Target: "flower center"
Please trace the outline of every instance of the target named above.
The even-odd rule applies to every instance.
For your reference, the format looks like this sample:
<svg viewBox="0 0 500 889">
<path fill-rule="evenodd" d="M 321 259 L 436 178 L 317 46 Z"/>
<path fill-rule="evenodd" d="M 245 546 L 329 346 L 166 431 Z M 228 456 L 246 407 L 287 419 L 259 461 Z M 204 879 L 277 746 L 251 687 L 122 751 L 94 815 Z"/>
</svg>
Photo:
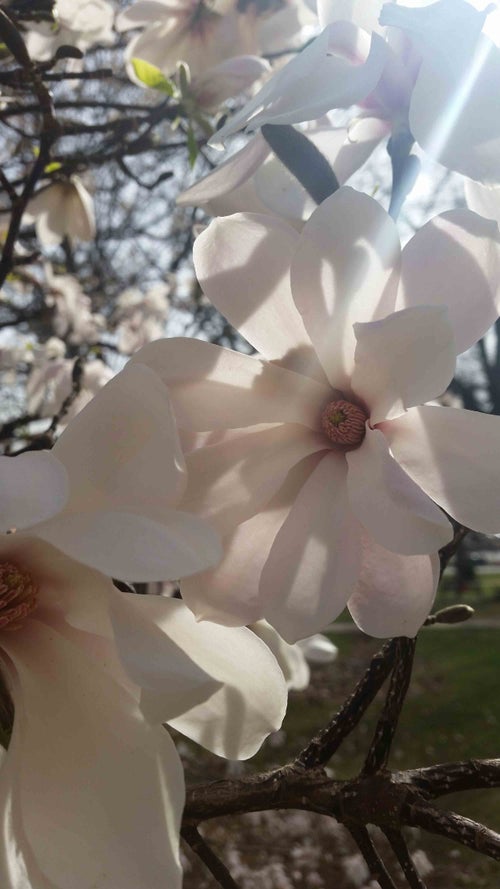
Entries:
<svg viewBox="0 0 500 889">
<path fill-rule="evenodd" d="M 359 406 L 342 398 L 328 403 L 321 416 L 321 425 L 324 432 L 332 442 L 339 445 L 350 446 L 357 446 L 361 443 L 365 435 L 365 424 L 368 417 L 364 410 Z"/>
<path fill-rule="evenodd" d="M 36 606 L 38 591 L 38 587 L 29 573 L 10 562 L 0 562 L 0 629 L 16 630 L 21 627 L 26 617 Z"/>
</svg>

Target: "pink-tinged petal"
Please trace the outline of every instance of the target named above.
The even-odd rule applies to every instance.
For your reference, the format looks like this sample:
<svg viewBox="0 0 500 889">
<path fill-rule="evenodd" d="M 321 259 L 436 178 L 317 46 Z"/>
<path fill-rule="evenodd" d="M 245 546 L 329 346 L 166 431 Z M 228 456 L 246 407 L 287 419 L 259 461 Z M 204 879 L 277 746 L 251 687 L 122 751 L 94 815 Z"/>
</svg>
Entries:
<svg viewBox="0 0 500 889">
<path fill-rule="evenodd" d="M 58 513 L 63 509 L 68 497 L 68 476 L 64 465 L 51 451 L 29 452 L 12 457 L 0 456 L 0 530 L 5 531 L 15 528 L 25 528 L 45 520 Z"/>
<path fill-rule="evenodd" d="M 196 240 L 193 253 L 196 274 L 205 294 L 215 306 L 258 352 L 269 360 L 275 360 L 289 369 L 307 374 L 309 368 L 325 382 L 299 313 L 294 303 L 290 287 L 290 265 L 297 247 L 299 236 L 296 230 L 283 220 L 265 215 L 237 214 L 231 217 L 214 220 Z"/>
<path fill-rule="evenodd" d="M 111 626 L 109 622 L 107 600 L 110 593 L 114 588 L 111 580 L 93 569 L 76 562 L 48 543 L 40 539 L 30 536 L 31 532 L 0 536 L 0 561 L 11 561 L 35 577 L 40 590 L 37 612 L 43 607 L 44 621 L 50 615 L 57 615 L 73 627 L 91 634 L 99 634 L 111 638 Z M 70 576 L 72 583 L 67 583 Z"/>
<path fill-rule="evenodd" d="M 178 424 L 184 430 L 194 432 L 244 427 L 267 423 L 299 423 L 314 429 L 318 427 L 318 417 L 330 393 L 329 388 L 312 379 L 259 359 L 199 340 L 186 338 L 175 338 L 151 343 L 141 349 L 130 361 L 145 364 L 157 372 L 167 386 Z"/>
<path fill-rule="evenodd" d="M 26 835 L 39 868 L 58 887 L 113 889 L 156 889 L 165 882 L 174 889 L 182 884 L 177 841 L 184 797 L 182 768 L 173 744 L 164 729 L 146 724 L 134 700 L 81 650 L 38 621 L 31 620 L 17 633 L 3 633 L 2 646 L 14 664 L 18 680 L 14 685 L 15 721 L 19 720 L 19 739 L 15 746 L 18 801 Z"/>
<path fill-rule="evenodd" d="M 500 224 L 500 186 L 485 186 L 472 180 L 466 179 L 464 183 L 465 198 L 469 209 L 487 219 L 495 220 L 497 224 Z"/>
<path fill-rule="evenodd" d="M 482 337 L 497 318 L 500 310 L 500 234 L 496 224 L 466 209 L 458 209 L 437 216 L 420 229 L 408 243 L 402 253 L 401 286 L 396 305 L 398 309 L 421 305 L 443 305 L 448 307 L 450 321 L 454 330 L 457 353 L 465 351 Z"/>
<path fill-rule="evenodd" d="M 355 366 L 352 378 L 352 387 L 356 394 L 361 397 L 370 409 L 370 422 L 373 426 L 384 419 L 400 415 L 408 408 L 428 401 L 442 394 L 447 388 L 454 374 L 456 358 L 454 339 L 447 308 L 443 306 L 418 306 L 393 313 L 383 320 L 353 325 L 356 338 Z"/>
<path fill-rule="evenodd" d="M 498 183 L 500 179 L 500 105 L 498 97 L 498 84 L 500 77 L 500 50 L 488 37 L 480 33 L 487 13 L 473 8 L 469 3 L 455 2 L 450 12 L 450 3 L 441 2 L 422 9 L 405 8 L 392 3 L 385 5 L 381 17 L 382 24 L 403 28 L 408 33 L 423 58 L 412 94 L 409 117 L 410 129 L 416 140 L 427 153 L 445 166 L 472 178 L 487 183 Z"/>
<path fill-rule="evenodd" d="M 500 452 L 500 417 L 471 411 L 433 406 L 423 406 L 411 410 L 403 416 L 384 425 L 384 431 L 395 457 L 408 474 L 423 490 L 455 519 L 466 526 L 485 533 L 496 533 L 500 531 L 500 474 L 498 470 L 498 456 Z"/>
<path fill-rule="evenodd" d="M 345 127 L 337 128 L 329 127 L 305 132 L 306 137 L 317 147 L 333 169 L 338 182 L 341 186 L 359 167 L 363 165 L 383 136 L 387 134 L 387 121 L 362 121 L 366 125 L 353 128 L 355 139 Z M 269 208 L 272 212 L 295 222 L 309 218 L 318 205 L 309 194 L 277 157 L 273 156 L 265 161 L 256 172 L 254 178 L 256 194 L 263 204 Z"/>
<path fill-rule="evenodd" d="M 212 143 L 215 147 L 222 145 L 227 137 L 248 124 L 252 130 L 266 123 L 280 124 L 314 120 L 333 108 L 346 108 L 358 103 L 374 89 L 382 73 L 387 55 L 385 42 L 374 34 L 367 53 L 364 45 L 358 54 L 353 54 L 354 45 L 366 35 L 346 23 L 337 23 L 326 27 L 322 33 L 290 62 L 270 79 L 253 99 L 220 130 L 212 138 Z"/>
<path fill-rule="evenodd" d="M 265 617 L 289 643 L 323 629 L 339 615 L 352 591 L 358 575 L 360 554 L 359 527 L 349 508 L 346 485 L 346 466 L 343 454 L 331 451 L 320 462 L 302 488 L 287 518 L 277 535 L 262 573 L 260 588 L 265 607 Z"/>
<path fill-rule="evenodd" d="M 308 686 L 310 678 L 310 670 L 303 652 L 298 644 L 289 645 L 266 620 L 261 620 L 251 625 L 251 630 L 264 641 L 273 653 L 283 673 L 288 689 L 303 690 Z"/>
<path fill-rule="evenodd" d="M 120 32 L 141 26 L 150 24 L 155 21 L 164 19 L 169 8 L 169 4 L 158 0 L 139 0 L 126 9 L 120 12 L 116 18 L 115 25 L 116 29 Z M 171 4 L 171 9 L 174 5 L 175 4 Z"/>
<path fill-rule="evenodd" d="M 173 505 L 181 496 L 186 483 L 184 460 L 167 391 L 159 377 L 149 368 L 133 364 L 113 378 L 81 412 L 69 424 L 54 447 L 54 453 L 67 468 L 71 486 L 70 510 L 139 511 L 143 516 L 161 519 L 164 509 Z"/>
<path fill-rule="evenodd" d="M 297 425 L 285 424 L 262 430 L 249 430 L 238 436 L 209 447 L 201 448 L 188 455 L 188 487 L 180 507 L 209 521 L 223 535 L 233 532 L 234 527 L 254 515 L 268 503 L 280 488 L 290 470 L 306 456 L 325 449 L 326 437 Z"/>
<path fill-rule="evenodd" d="M 328 379 L 334 387 L 347 388 L 354 364 L 355 340 L 352 323 L 381 319 L 394 309 L 400 252 L 399 237 L 394 222 L 375 200 L 344 186 L 319 206 L 304 227 L 291 267 L 291 282 L 293 297 Z"/>
<path fill-rule="evenodd" d="M 191 90 L 200 106 L 206 109 L 215 109 L 229 98 L 238 95 L 247 90 L 257 80 L 272 71 L 270 63 L 256 55 L 240 55 L 225 60 L 221 63 L 206 70 L 191 81 Z"/>
<path fill-rule="evenodd" d="M 219 755 L 232 759 L 245 759 L 254 754 L 269 733 L 279 728 L 285 713 L 287 700 L 286 684 L 275 658 L 264 643 L 247 628 L 226 628 L 207 621 L 198 622 L 183 602 L 169 598 L 137 596 L 133 606 L 147 615 L 151 624 L 156 624 L 158 633 L 164 634 L 196 664 L 201 672 L 208 674 L 219 688 L 208 700 L 189 709 L 191 698 L 187 699 L 182 714 L 173 718 L 169 712 L 173 682 L 167 670 L 161 678 L 159 672 L 154 678 L 154 688 L 144 689 L 141 698 L 141 705 L 148 719 L 167 720 L 171 726 Z M 158 652 L 160 647 L 156 643 L 153 651 Z M 159 686 L 162 677 L 165 689 Z"/>
<path fill-rule="evenodd" d="M 258 620 L 264 612 L 265 606 L 260 590 L 260 576 L 276 536 L 288 514 L 297 494 L 325 452 L 321 452 L 305 458 L 290 471 L 277 494 L 263 510 L 237 526 L 235 530 L 223 540 L 224 555 L 221 561 L 213 570 L 205 571 L 183 580 L 181 585 L 182 597 L 198 619 L 205 619 L 229 626 L 247 625 Z"/>
<path fill-rule="evenodd" d="M 235 153 L 205 177 L 180 194 L 176 203 L 181 206 L 200 206 L 205 205 L 214 198 L 218 198 L 231 192 L 242 185 L 254 174 L 270 153 L 270 148 L 260 133 L 256 133 L 242 149 Z"/>
<path fill-rule="evenodd" d="M 347 483 L 351 507 L 359 520 L 378 544 L 394 552 L 405 555 L 435 552 L 452 539 L 453 531 L 451 524 L 443 513 L 398 464 L 390 455 L 387 442 L 382 432 L 367 427 L 365 438 L 360 447 L 347 453 L 346 457 L 349 468 Z"/>
<path fill-rule="evenodd" d="M 127 673 L 136 685 L 141 688 L 141 700 L 146 701 L 150 695 L 161 694 L 162 712 L 153 714 L 144 708 L 148 719 L 159 724 L 188 710 L 210 697 L 220 687 L 219 683 L 196 662 L 174 641 L 176 621 L 182 620 L 175 602 L 171 605 L 172 600 L 159 596 L 122 593 L 115 590 L 109 596 L 110 610 L 116 646 Z"/>
<path fill-rule="evenodd" d="M 197 517 L 181 512 L 165 509 L 161 524 L 141 515 L 124 512 L 111 512 L 101 511 L 66 514 L 38 525 L 34 531 L 38 537 L 52 544 L 71 557 L 111 577 L 135 581 L 149 582 L 174 579 L 197 572 L 217 563 L 222 555 L 218 536 L 208 524 Z"/>
<path fill-rule="evenodd" d="M 432 607 L 439 579 L 440 562 L 437 555 L 424 555 L 402 556 L 382 548 L 365 533 L 362 542 L 362 564 L 357 588 L 348 601 L 348 608 L 355 622 L 362 631 L 377 638 L 386 638 L 398 636 L 414 637 L 426 619 Z"/>
</svg>

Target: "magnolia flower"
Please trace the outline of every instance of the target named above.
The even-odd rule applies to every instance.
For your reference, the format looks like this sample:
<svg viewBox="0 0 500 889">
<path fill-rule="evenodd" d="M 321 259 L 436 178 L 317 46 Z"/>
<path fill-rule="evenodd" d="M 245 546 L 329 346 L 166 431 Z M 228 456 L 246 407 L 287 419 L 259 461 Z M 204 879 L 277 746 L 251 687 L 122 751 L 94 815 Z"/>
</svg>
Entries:
<svg viewBox="0 0 500 889">
<path fill-rule="evenodd" d="M 0 802 L 3 826 L 0 842 L 0 885 L 17 889 L 137 889 L 180 888 L 178 837 L 184 797 L 182 769 L 172 741 L 161 726 L 165 721 L 215 752 L 233 759 L 253 755 L 265 735 L 280 727 L 286 695 L 283 677 L 272 654 L 252 632 L 198 623 L 181 601 L 119 592 L 109 578 L 149 579 L 180 576 L 214 563 L 220 555 L 216 536 L 203 522 L 174 508 L 186 483 L 185 468 L 165 389 L 152 370 L 138 365 L 119 374 L 67 428 L 52 451 L 0 458 L 2 529 L 18 529 L 0 537 L 0 661 L 15 704 L 13 736 L 0 768 Z"/>
<path fill-rule="evenodd" d="M 42 23 L 31 25 L 25 38 L 29 54 L 33 58 L 40 60 L 47 59 L 53 56 L 58 47 L 65 45 L 75 46 L 83 52 L 96 43 L 111 44 L 114 38 L 112 26 L 113 26 L 114 10 L 112 5 L 105 0 L 57 0 L 56 14 L 57 16 L 55 24 Z M 74 69 L 76 66 L 70 62 L 70 68 Z"/>
<path fill-rule="evenodd" d="M 429 155 L 447 167 L 484 183 L 500 183 L 500 103 L 498 97 L 498 84 L 500 77 L 500 48 L 482 31 L 490 6 L 482 12 L 463 0 L 440 0 L 430 6 L 411 8 L 389 4 L 384 6 L 380 20 L 382 24 L 402 29 L 418 52 L 421 59 L 409 107 L 409 126 L 414 138 Z"/>
<path fill-rule="evenodd" d="M 212 216 L 228 215 L 236 212 L 271 212 L 297 222 L 309 217 L 317 205 L 298 181 L 273 153 L 261 134 L 257 133 L 246 145 L 202 179 L 181 194 L 176 200 L 179 206 L 199 206 Z M 343 127 L 319 127 L 305 132 L 306 136 L 319 150 L 328 161 L 340 184 L 344 184 L 352 174 L 370 155 L 380 138 L 370 126 L 367 131 L 361 124 L 356 127 L 356 134 Z"/>
<path fill-rule="evenodd" d="M 123 292 L 118 300 L 115 315 L 119 322 L 116 329 L 119 351 L 125 354 L 131 354 L 145 344 L 162 336 L 169 307 L 168 294 L 169 288 L 163 284 L 154 285 L 145 295 L 138 289 L 129 289 Z"/>
<path fill-rule="evenodd" d="M 67 181 L 58 181 L 41 190 L 29 203 L 24 218 L 25 223 L 35 222 L 37 235 L 43 246 L 52 246 L 61 242 L 66 235 L 69 239 L 88 241 L 95 237 L 95 220 L 92 198 L 79 179 L 75 176 Z"/>
<path fill-rule="evenodd" d="M 43 418 L 52 417 L 59 411 L 64 401 L 72 391 L 73 384 L 72 377 L 74 361 L 64 357 L 60 355 L 50 355 L 50 340 L 48 352 L 36 357 L 26 384 L 27 409 L 30 414 Z M 114 372 L 100 359 L 86 360 L 83 366 L 79 392 L 62 419 L 62 423 L 67 423 L 88 404 L 103 386 L 113 378 Z"/>
<path fill-rule="evenodd" d="M 179 426 L 199 446 L 188 454 L 189 483 L 181 506 L 209 520 L 224 537 L 225 557 L 216 568 L 182 582 L 182 595 L 197 616 L 237 625 L 265 617 L 288 642 L 323 629 L 347 604 L 358 626 L 374 636 L 414 635 L 427 615 L 435 593 L 438 568 L 437 550 L 452 538 L 452 527 L 443 510 L 468 527 L 490 533 L 500 528 L 500 480 L 497 463 L 500 423 L 497 417 L 424 404 L 445 390 L 453 375 L 456 355 L 473 345 L 498 317 L 500 237 L 497 226 L 464 209 L 445 213 L 422 228 L 402 251 L 394 222 L 374 200 L 344 187 L 318 207 L 300 233 L 279 219 L 249 214 L 215 220 L 195 242 L 195 267 L 205 294 L 262 356 L 256 358 L 195 340 L 171 340 L 148 345 L 134 358 L 153 367 L 168 384 Z"/>
<path fill-rule="evenodd" d="M 427 0 L 414 0 L 410 7 L 370 0 L 348 3 L 343 0 L 324 0 L 318 4 L 319 22 L 325 28 L 321 35 L 264 86 L 262 90 L 212 138 L 215 146 L 246 124 L 253 129 L 265 123 L 296 123 L 317 118 L 329 110 L 355 104 L 362 105 L 363 127 L 371 129 L 374 140 L 389 134 L 409 133 L 429 155 L 449 168 L 484 182 L 500 182 L 500 111 L 497 100 L 497 85 L 500 74 L 500 48 L 482 31 L 488 10 L 478 10 L 464 0 L 443 0 L 429 5 Z M 327 70 L 335 64 L 334 87 L 327 78 Z M 384 30 L 375 22 L 379 15 L 381 25 L 390 27 L 383 41 Z"/>
<path fill-rule="evenodd" d="M 52 321 L 55 333 L 75 345 L 92 343 L 98 340 L 101 333 L 105 326 L 105 319 L 100 313 L 93 313 L 91 300 L 83 291 L 77 279 L 71 275 L 59 275 L 53 273 L 51 265 L 47 262 L 45 269 L 48 292 L 45 298 L 46 305 L 54 309 L 54 315 Z"/>
<path fill-rule="evenodd" d="M 291 124 L 318 119 L 332 108 L 346 108 L 359 103 L 374 90 L 381 77 L 388 58 L 388 46 L 379 35 L 373 34 L 371 38 L 349 22 L 336 22 L 325 27 L 321 34 L 265 84 L 259 92 L 212 137 L 211 143 L 216 147 L 221 147 L 228 136 L 247 125 L 253 130 L 266 123 L 281 124 Z"/>
<path fill-rule="evenodd" d="M 116 20 L 117 30 L 124 31 L 139 27 L 144 28 L 143 32 L 132 39 L 128 45 L 125 54 L 129 76 L 138 83 L 131 65 L 132 58 L 140 58 L 154 65 L 167 74 L 173 73 L 180 59 L 189 65 L 192 77 L 200 76 L 223 61 L 236 55 L 257 54 L 257 45 L 255 31 L 255 17 L 250 10 L 248 15 L 241 15 L 232 0 L 219 0 L 209 6 L 201 0 L 182 0 L 175 7 L 166 0 L 139 0 L 119 14 Z"/>
</svg>

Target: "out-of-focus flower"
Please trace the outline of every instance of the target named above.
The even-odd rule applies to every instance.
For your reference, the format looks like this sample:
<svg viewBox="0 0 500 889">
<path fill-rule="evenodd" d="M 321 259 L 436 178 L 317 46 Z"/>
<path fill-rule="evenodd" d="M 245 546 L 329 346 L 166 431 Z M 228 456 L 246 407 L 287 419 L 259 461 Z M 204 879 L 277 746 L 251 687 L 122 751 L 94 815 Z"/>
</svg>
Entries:
<svg viewBox="0 0 500 889">
<path fill-rule="evenodd" d="M 131 289 L 124 291 L 118 299 L 115 316 L 118 321 L 116 332 L 118 339 L 118 349 L 124 354 L 130 355 L 142 346 L 164 335 L 165 323 L 169 306 L 168 295 L 169 287 L 163 284 L 157 284 L 144 294 L 138 289 Z"/>
<path fill-rule="evenodd" d="M 44 418 L 53 416 L 58 413 L 64 401 L 72 391 L 72 377 L 74 360 L 51 354 L 50 350 L 36 356 L 26 385 L 27 409 L 29 413 Z M 84 363 L 79 392 L 62 419 L 62 423 L 66 424 L 84 408 L 105 384 L 113 378 L 114 372 L 100 359 L 89 359 Z"/>
<path fill-rule="evenodd" d="M 72 240 L 90 241 L 95 237 L 95 221 L 93 203 L 91 196 L 77 176 L 67 181 L 58 181 L 41 190 L 29 203 L 23 218 L 26 223 L 34 222 L 38 238 L 44 246 L 52 246 L 60 243 L 65 236 Z"/>
<path fill-rule="evenodd" d="M 452 538 L 452 528 L 443 510 L 468 527 L 492 533 L 500 524 L 497 454 L 500 447 L 500 422 L 497 417 L 424 404 L 444 391 L 453 376 L 456 355 L 475 343 L 498 317 L 500 237 L 497 226 L 464 209 L 446 213 L 424 226 L 401 252 L 397 227 L 376 201 L 343 187 L 314 212 L 300 234 L 281 220 L 250 214 L 215 220 L 195 243 L 195 267 L 205 294 L 264 358 L 255 358 L 194 340 L 171 340 L 148 345 L 135 357 L 158 371 L 170 389 L 179 426 L 189 435 L 211 432 L 188 456 L 189 480 L 183 507 L 210 520 L 224 537 L 225 558 L 215 569 L 182 582 L 183 597 L 198 616 L 238 625 L 264 617 L 290 642 L 322 629 L 348 605 L 357 625 L 374 636 L 414 635 L 428 613 L 436 588 L 438 549 Z"/>
<path fill-rule="evenodd" d="M 0 458 L 3 531 L 16 527 L 16 532 L 0 535 L 0 644 L 2 669 L 15 703 L 14 731 L 0 770 L 0 805 L 4 827 L 0 843 L 0 884 L 33 889 L 61 886 L 108 889 L 155 889 L 166 881 L 172 889 L 180 888 L 179 827 L 184 799 L 182 769 L 174 747 L 161 723 L 167 722 L 218 754 L 234 758 L 250 756 L 268 733 L 280 727 L 286 696 L 284 680 L 273 655 L 251 631 L 198 624 L 182 602 L 161 597 L 121 593 L 109 578 L 148 579 L 180 576 L 217 560 L 220 549 L 215 534 L 197 518 L 177 511 L 176 504 L 186 483 L 184 463 L 165 388 L 152 371 L 137 365 L 119 374 L 67 428 L 52 451 Z"/>
<path fill-rule="evenodd" d="M 113 29 L 114 7 L 106 0 L 57 0 L 56 9 L 57 20 L 55 24 L 41 23 L 31 25 L 25 36 L 28 51 L 31 57 L 40 60 L 48 59 L 53 56 L 58 47 L 65 45 L 75 46 L 83 52 L 96 43 L 111 44 L 114 39 Z"/>
<path fill-rule="evenodd" d="M 271 71 L 269 63 L 255 55 L 243 55 L 228 59 L 200 74 L 191 81 L 190 91 L 196 103 L 202 108 L 213 112 L 229 98 L 240 94 L 246 91 L 258 80 Z"/>
<path fill-rule="evenodd" d="M 304 653 L 297 643 L 293 644 L 288 644 L 266 620 L 261 620 L 251 625 L 252 631 L 262 639 L 273 653 L 277 660 L 289 689 L 297 690 L 304 690 L 309 685 L 310 677 L 310 670 Z"/>
<path fill-rule="evenodd" d="M 101 314 L 93 312 L 90 298 L 83 291 L 77 279 L 71 275 L 62 275 L 54 274 L 51 267 L 48 263 L 45 269 L 48 288 L 46 299 L 47 306 L 54 308 L 53 326 L 55 332 L 59 338 L 63 338 L 74 345 L 95 343 L 105 326 L 105 320 Z"/>
<path fill-rule="evenodd" d="M 338 656 L 338 647 L 327 637 L 321 634 L 315 634 L 300 641 L 297 644 L 301 649 L 307 661 L 312 664 L 326 664 L 334 662 Z"/>
<path fill-rule="evenodd" d="M 219 65 L 223 61 L 238 55 L 255 55 L 257 51 L 255 28 L 255 17 L 250 10 L 248 15 L 241 15 L 232 0 L 221 0 L 209 5 L 200 0 L 182 0 L 174 7 L 166 0 L 139 0 L 117 16 L 116 26 L 120 32 L 139 27 L 145 29 L 128 44 L 125 55 L 131 79 L 137 80 L 129 61 L 134 58 L 143 59 L 157 67 L 166 74 L 174 73 L 178 60 L 188 64 L 192 76 L 196 77 Z"/>
</svg>

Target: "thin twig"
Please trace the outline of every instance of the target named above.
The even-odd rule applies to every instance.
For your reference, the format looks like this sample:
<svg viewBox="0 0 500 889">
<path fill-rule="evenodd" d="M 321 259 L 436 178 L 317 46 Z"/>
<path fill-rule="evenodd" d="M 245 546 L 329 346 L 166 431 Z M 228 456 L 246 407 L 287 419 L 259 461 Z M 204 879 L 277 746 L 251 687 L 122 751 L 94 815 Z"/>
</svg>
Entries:
<svg viewBox="0 0 500 889">
<path fill-rule="evenodd" d="M 182 837 L 190 847 L 197 855 L 218 882 L 222 889 L 239 889 L 237 884 L 224 864 L 218 857 L 200 834 L 196 827 L 190 826 L 185 826 L 182 831 Z"/>
<path fill-rule="evenodd" d="M 409 686 L 412 669 L 416 640 L 405 637 L 395 639 L 396 649 L 396 659 L 385 703 L 376 727 L 373 739 L 368 752 L 363 770 L 363 774 L 367 775 L 376 773 L 386 766 L 397 727 L 400 715 Z"/>
<path fill-rule="evenodd" d="M 410 889 L 426 889 L 426 886 L 419 873 L 411 857 L 405 840 L 401 832 L 393 830 L 387 829 L 384 832 L 391 845 L 393 850 L 397 857 Z"/>
<path fill-rule="evenodd" d="M 396 885 L 386 868 L 380 856 L 373 843 L 366 827 L 362 827 L 353 825 L 346 825 L 361 852 L 369 870 L 371 877 L 377 881 L 382 889 L 397 889 Z"/>
<path fill-rule="evenodd" d="M 355 727 L 375 697 L 391 670 L 396 656 L 396 640 L 389 640 L 373 658 L 368 669 L 349 698 L 345 702 L 328 725 L 313 738 L 297 757 L 294 763 L 295 767 L 310 769 L 326 763 L 336 751 L 344 739 Z"/>
</svg>

